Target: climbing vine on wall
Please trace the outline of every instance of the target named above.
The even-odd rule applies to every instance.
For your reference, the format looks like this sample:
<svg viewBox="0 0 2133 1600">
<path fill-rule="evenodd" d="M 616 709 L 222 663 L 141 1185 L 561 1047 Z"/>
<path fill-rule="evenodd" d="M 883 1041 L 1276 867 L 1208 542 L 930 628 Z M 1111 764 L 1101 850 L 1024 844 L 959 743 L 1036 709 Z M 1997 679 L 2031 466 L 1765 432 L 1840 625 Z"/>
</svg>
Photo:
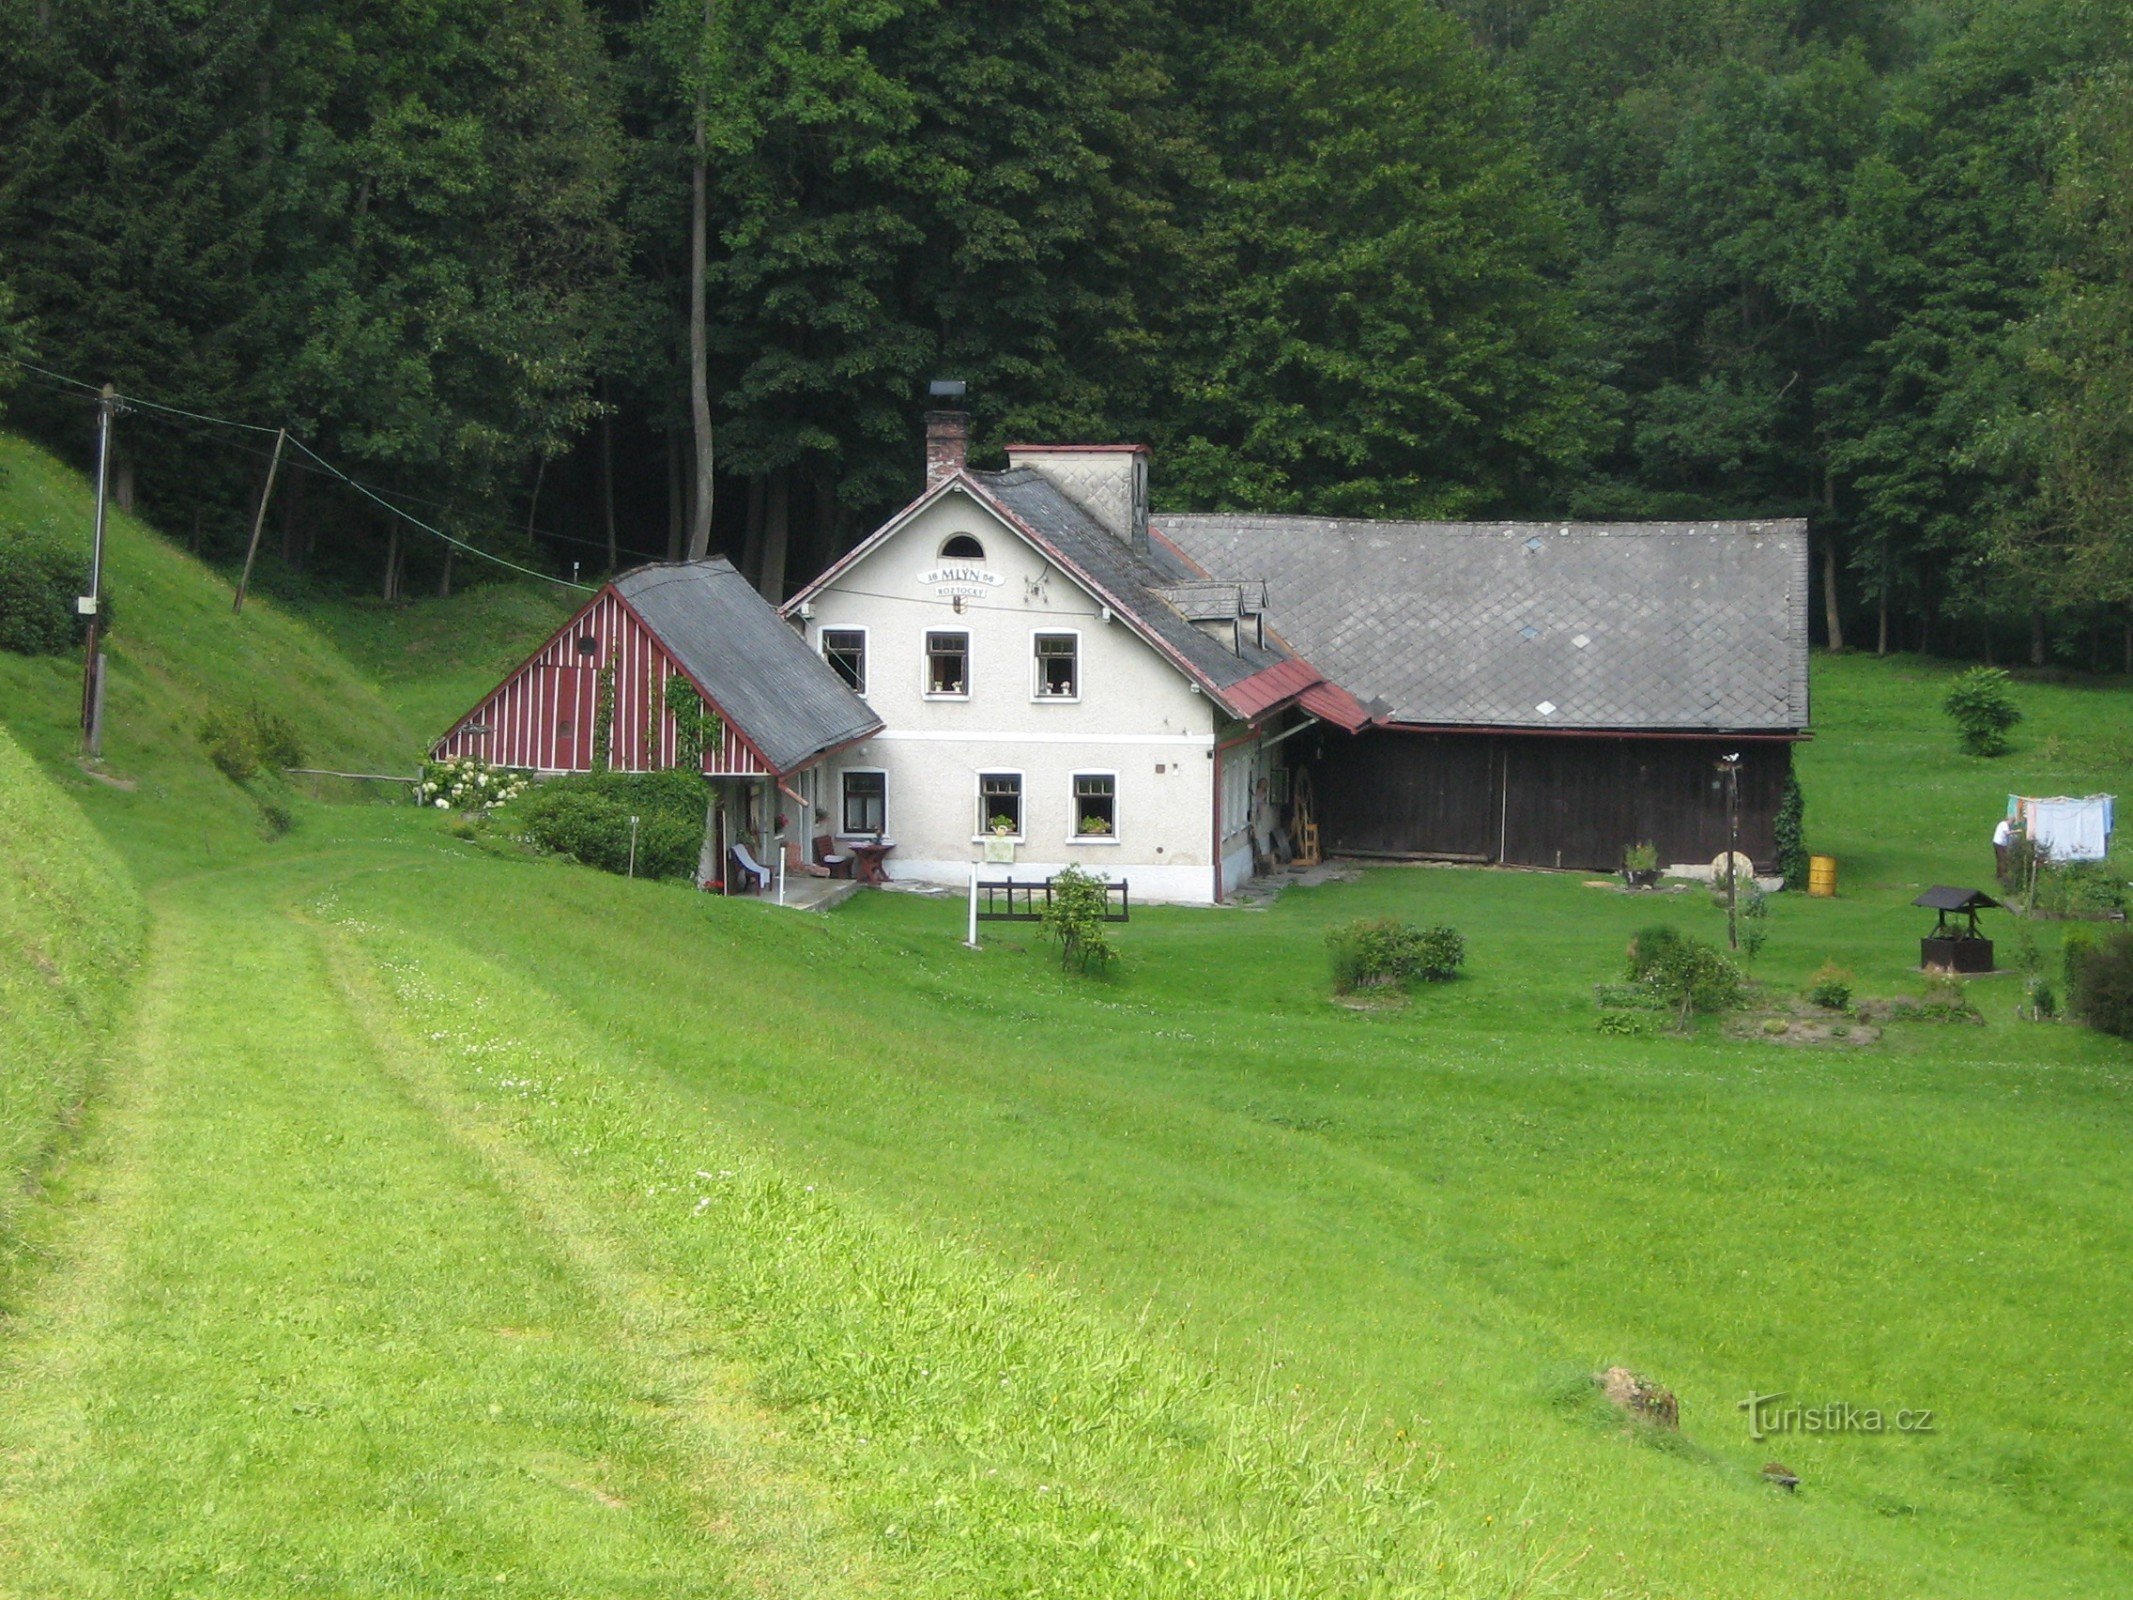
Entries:
<svg viewBox="0 0 2133 1600">
<path fill-rule="evenodd" d="M 1808 876 L 1808 854 L 1804 840 L 1804 795 L 1796 775 L 1788 774 L 1773 825 L 1779 869 L 1787 889 L 1804 889 Z"/>
<path fill-rule="evenodd" d="M 611 764 L 615 702 L 615 669 L 611 665 L 598 671 L 591 757 L 592 770 L 600 772 L 610 771 Z"/>
<path fill-rule="evenodd" d="M 701 771 L 705 750 L 723 743 L 724 731 L 722 720 L 717 712 L 706 705 L 697 689 L 686 677 L 676 672 L 666 679 L 665 702 L 676 723 L 676 766 L 685 770 Z"/>
</svg>

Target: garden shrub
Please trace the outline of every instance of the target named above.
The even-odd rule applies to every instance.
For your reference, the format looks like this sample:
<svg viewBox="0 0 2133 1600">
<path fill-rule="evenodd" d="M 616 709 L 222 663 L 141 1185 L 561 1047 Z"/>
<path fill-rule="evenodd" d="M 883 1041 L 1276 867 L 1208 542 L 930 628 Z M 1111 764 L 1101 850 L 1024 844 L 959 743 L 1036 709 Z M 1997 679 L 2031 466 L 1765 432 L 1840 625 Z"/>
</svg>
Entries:
<svg viewBox="0 0 2133 1600">
<path fill-rule="evenodd" d="M 1072 965 L 1085 973 L 1092 964 L 1102 967 L 1117 956 L 1107 934 L 1104 919 L 1107 902 L 1107 876 L 1071 865 L 1051 878 L 1049 899 L 1042 917 L 1043 935 L 1059 942 L 1062 968 Z"/>
<path fill-rule="evenodd" d="M 1916 1020 L 1957 1023 L 1981 1023 L 1983 1018 L 1962 983 L 1952 977 L 1937 976 L 1928 980 L 1926 997 L 1913 1015 Z"/>
<path fill-rule="evenodd" d="M 1737 966 L 1713 944 L 1683 935 L 1670 927 L 1657 926 L 1640 931 L 1629 943 L 1627 970 L 1629 981 L 1644 986 L 1676 1012 L 1678 1022 L 1685 1028 L 1692 1014 L 1735 1009 L 1743 1000 L 1743 978 Z"/>
<path fill-rule="evenodd" d="M 1364 987 L 1375 987 L 1410 981 L 1447 981 L 1456 975 L 1464 960 L 1463 936 L 1447 925 L 1424 929 L 1391 917 L 1357 919 L 1331 927 L 1326 935 L 1336 993 L 1347 994 Z"/>
<path fill-rule="evenodd" d="M 1787 890 L 1798 890 L 1806 888 L 1809 870 L 1809 853 L 1806 847 L 1804 829 L 1804 794 L 1796 774 L 1788 772 L 1773 825 L 1777 864 Z"/>
<path fill-rule="evenodd" d="M 1806 991 L 1806 998 L 1817 1007 L 1831 1011 L 1844 1012 L 1850 1009 L 1853 997 L 1852 976 L 1848 971 L 1832 963 L 1825 963 L 1813 976 Z"/>
<path fill-rule="evenodd" d="M 2117 1037 L 2133 1039 L 2133 926 L 2119 925 L 2098 937 L 2069 938 L 2066 947 L 2068 1002 L 2071 1013 L 2090 1027 Z"/>
<path fill-rule="evenodd" d="M 520 774 L 502 769 L 472 755 L 425 761 L 415 787 L 415 800 L 422 805 L 482 814 L 516 799 L 526 788 L 529 780 Z"/>
<path fill-rule="evenodd" d="M 2127 865 L 2123 860 L 2104 860 L 2043 865 L 2036 877 L 2035 903 L 2038 908 L 2056 913 L 2127 910 Z"/>
<path fill-rule="evenodd" d="M 513 806 L 521 836 L 539 848 L 620 875 L 631 870 L 631 815 L 639 816 L 634 869 L 637 877 L 695 879 L 704 833 L 708 789 L 700 776 L 678 771 L 645 774 L 595 773 L 561 775 L 533 785 Z"/>
<path fill-rule="evenodd" d="M 204 717 L 197 734 L 212 764 L 233 781 L 243 784 L 264 769 L 274 771 L 303 764 L 305 750 L 293 725 L 279 714 L 255 702 L 242 707 L 217 706 Z"/>
<path fill-rule="evenodd" d="M 0 528 L 0 650 L 27 655 L 54 654 L 69 650 L 84 639 L 87 620 L 76 614 L 76 601 L 87 582 L 86 555 L 49 534 L 17 528 Z M 110 599 L 108 591 L 103 598 L 107 626 L 110 620 Z"/>
<path fill-rule="evenodd" d="M 1968 754 L 1991 757 L 2003 754 L 2010 748 L 2007 733 L 2023 716 L 2013 700 L 2011 677 L 2001 668 L 1978 666 L 1957 675 L 1942 705 L 1957 727 L 1961 748 Z"/>
</svg>

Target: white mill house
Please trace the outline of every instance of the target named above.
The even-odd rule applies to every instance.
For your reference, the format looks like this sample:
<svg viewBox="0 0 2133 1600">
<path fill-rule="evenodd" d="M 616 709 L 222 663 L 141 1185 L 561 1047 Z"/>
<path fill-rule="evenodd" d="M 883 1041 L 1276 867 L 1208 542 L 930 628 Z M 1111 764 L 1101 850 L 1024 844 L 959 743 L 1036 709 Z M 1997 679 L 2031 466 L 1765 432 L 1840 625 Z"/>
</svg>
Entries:
<svg viewBox="0 0 2133 1600">
<path fill-rule="evenodd" d="M 1006 471 L 978 472 L 967 467 L 968 416 L 942 410 L 927 414 L 927 482 L 923 494 L 787 602 L 785 614 L 883 722 L 879 731 L 834 753 L 809 775 L 816 834 L 892 841 L 891 878 L 965 884 L 973 863 L 1012 851 L 1016 880 L 1036 880 L 1071 864 L 1129 881 L 1135 899 L 1204 903 L 1224 898 L 1263 862 L 1288 807 L 1283 743 L 1324 721 L 1352 733 L 1371 721 L 1368 711 L 1267 631 L 1261 585 L 1210 578 L 1148 528 L 1148 453 L 1143 446 L 1009 446 Z"/>
</svg>

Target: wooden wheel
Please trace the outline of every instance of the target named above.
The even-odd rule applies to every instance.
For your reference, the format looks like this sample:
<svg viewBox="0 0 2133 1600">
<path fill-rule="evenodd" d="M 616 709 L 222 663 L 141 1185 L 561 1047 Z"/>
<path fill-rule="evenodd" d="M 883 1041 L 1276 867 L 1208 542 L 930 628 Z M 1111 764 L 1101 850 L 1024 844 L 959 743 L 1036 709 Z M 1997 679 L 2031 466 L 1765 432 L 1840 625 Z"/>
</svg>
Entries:
<svg viewBox="0 0 2133 1600">
<path fill-rule="evenodd" d="M 1293 771 L 1291 783 L 1291 824 L 1297 851 L 1297 863 L 1305 867 L 1317 866 L 1321 860 L 1318 827 L 1315 812 L 1315 793 L 1309 769 L 1298 768 Z"/>
</svg>

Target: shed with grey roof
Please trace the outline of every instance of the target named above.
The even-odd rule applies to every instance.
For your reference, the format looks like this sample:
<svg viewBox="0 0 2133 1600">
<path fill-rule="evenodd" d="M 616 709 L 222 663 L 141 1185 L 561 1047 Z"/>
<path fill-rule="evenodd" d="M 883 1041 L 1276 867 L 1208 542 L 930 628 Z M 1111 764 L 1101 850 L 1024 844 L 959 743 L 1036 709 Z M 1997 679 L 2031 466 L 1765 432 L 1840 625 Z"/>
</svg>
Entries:
<svg viewBox="0 0 2133 1600">
<path fill-rule="evenodd" d="M 1354 739 L 1317 739 L 1310 768 L 1329 850 L 1612 870 L 1630 845 L 1651 841 L 1669 863 L 1706 862 L 1729 844 L 1717 758 L 1742 753 L 1740 846 L 1764 866 L 1776 863 L 1775 821 L 1790 779 L 1790 745 L 1808 729 L 1808 560 L 1805 522 L 1471 523 L 1378 522 L 1280 515 L 1168 513 L 1152 518 L 1153 539 L 1204 578 L 1264 585 L 1268 630 L 1371 708 L 1379 727 Z"/>
</svg>

